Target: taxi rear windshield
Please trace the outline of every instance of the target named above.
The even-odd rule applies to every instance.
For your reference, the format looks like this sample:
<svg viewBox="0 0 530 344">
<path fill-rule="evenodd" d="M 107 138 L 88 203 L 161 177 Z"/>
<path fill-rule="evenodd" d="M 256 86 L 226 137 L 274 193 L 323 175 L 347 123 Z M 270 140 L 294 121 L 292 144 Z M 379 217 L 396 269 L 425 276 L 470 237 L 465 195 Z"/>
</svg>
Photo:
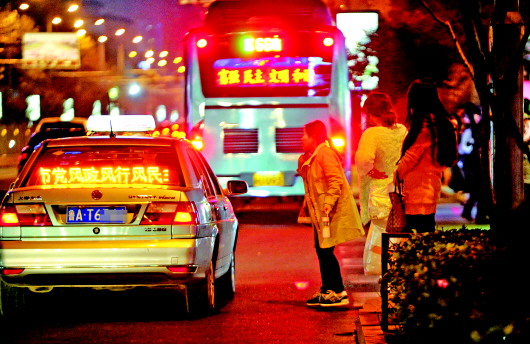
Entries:
<svg viewBox="0 0 530 344">
<path fill-rule="evenodd" d="M 59 186 L 105 185 L 119 187 L 129 187 L 137 185 L 160 185 L 185 186 L 182 170 L 176 154 L 172 149 L 163 147 L 127 146 L 96 146 L 94 147 L 66 147 L 50 148 L 41 153 L 33 165 L 31 173 L 21 186 Z"/>
</svg>

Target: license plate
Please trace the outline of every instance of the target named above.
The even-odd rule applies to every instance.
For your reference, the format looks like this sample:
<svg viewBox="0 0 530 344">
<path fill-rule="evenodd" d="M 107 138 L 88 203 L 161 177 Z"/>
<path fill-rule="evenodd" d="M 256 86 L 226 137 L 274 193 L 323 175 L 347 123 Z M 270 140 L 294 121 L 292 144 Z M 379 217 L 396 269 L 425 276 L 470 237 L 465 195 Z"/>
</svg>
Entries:
<svg viewBox="0 0 530 344">
<path fill-rule="evenodd" d="M 97 223 L 125 223 L 127 218 L 127 211 L 125 206 L 109 207 L 76 207 L 72 206 L 67 208 L 67 223 L 90 223 L 88 224 Z"/>
<path fill-rule="evenodd" d="M 275 172 L 258 172 L 254 173 L 253 178 L 253 186 L 284 186 L 284 174 L 281 172 L 273 171 Z"/>
</svg>

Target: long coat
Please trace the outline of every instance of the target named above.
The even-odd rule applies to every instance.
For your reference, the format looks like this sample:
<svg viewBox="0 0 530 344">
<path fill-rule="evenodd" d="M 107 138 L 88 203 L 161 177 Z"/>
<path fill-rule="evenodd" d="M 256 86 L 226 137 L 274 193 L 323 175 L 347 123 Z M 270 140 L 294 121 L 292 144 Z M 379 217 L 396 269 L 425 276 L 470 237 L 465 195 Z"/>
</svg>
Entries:
<svg viewBox="0 0 530 344">
<path fill-rule="evenodd" d="M 298 171 L 304 180 L 305 193 L 305 200 L 312 223 L 318 235 L 319 246 L 322 248 L 327 248 L 335 246 L 341 243 L 353 240 L 365 234 L 357 207 L 355 203 L 338 156 L 326 143 L 322 143 L 317 147 L 312 155 L 304 162 L 300 166 Z M 323 210 L 324 203 L 332 206 L 332 210 L 330 214 L 330 222 L 331 238 L 323 238 L 321 231 L 321 219 L 324 215 Z"/>
</svg>

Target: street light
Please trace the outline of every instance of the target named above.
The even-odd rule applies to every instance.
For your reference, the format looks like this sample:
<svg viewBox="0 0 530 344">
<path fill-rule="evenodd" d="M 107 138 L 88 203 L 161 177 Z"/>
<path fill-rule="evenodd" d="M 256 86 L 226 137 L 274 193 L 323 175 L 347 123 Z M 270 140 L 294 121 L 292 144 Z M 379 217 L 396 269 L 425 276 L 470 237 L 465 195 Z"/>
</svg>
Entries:
<svg viewBox="0 0 530 344">
<path fill-rule="evenodd" d="M 69 12 L 74 12 L 78 10 L 79 9 L 79 5 L 75 4 L 73 4 L 69 6 L 67 10 Z"/>
<path fill-rule="evenodd" d="M 82 19 L 79 19 L 74 22 L 74 26 L 75 28 L 79 28 L 79 27 L 83 26 L 84 22 Z"/>
</svg>

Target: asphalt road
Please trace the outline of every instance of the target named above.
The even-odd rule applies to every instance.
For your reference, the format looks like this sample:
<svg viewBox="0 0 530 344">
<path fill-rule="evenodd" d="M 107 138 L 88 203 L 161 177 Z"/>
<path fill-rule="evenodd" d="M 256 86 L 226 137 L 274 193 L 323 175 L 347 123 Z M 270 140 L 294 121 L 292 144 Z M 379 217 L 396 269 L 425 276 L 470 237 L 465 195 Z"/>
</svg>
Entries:
<svg viewBox="0 0 530 344">
<path fill-rule="evenodd" d="M 241 225 L 236 254 L 237 278 L 237 290 L 235 298 L 216 314 L 192 320 L 186 316 L 182 297 L 175 292 L 137 290 L 117 292 L 78 290 L 35 295 L 29 314 L 22 319 L 0 325 L 0 342 L 4 344 L 19 343 L 113 343 L 330 343 L 354 343 L 354 318 L 356 314 L 353 308 L 330 311 L 320 311 L 307 308 L 304 302 L 318 289 L 320 281 L 310 228 L 294 223 L 297 205 L 283 203 L 250 210 L 242 210 L 240 214 Z"/>
</svg>

